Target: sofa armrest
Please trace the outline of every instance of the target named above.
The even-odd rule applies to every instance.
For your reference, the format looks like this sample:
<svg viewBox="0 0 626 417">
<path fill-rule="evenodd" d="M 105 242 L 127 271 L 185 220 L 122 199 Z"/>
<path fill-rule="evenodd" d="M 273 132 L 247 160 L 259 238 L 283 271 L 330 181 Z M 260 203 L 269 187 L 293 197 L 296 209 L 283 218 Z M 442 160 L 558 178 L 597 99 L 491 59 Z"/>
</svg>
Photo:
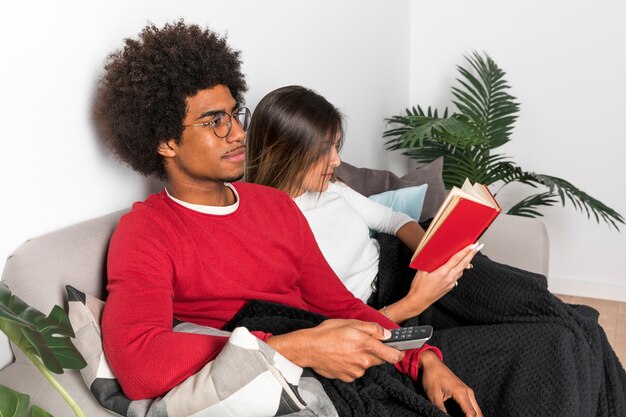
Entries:
<svg viewBox="0 0 626 417">
<path fill-rule="evenodd" d="M 522 269 L 548 276 L 549 258 L 549 241 L 546 226 L 540 219 L 501 214 L 479 240 L 486 245 L 482 252 L 494 261 L 506 264 Z"/>
</svg>

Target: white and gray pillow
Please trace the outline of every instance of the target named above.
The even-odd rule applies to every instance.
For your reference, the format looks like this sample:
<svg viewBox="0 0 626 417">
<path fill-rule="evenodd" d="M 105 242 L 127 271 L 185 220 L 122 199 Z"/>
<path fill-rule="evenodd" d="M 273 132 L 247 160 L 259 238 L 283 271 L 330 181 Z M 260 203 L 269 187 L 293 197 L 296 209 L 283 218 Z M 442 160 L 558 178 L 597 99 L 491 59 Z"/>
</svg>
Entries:
<svg viewBox="0 0 626 417">
<path fill-rule="evenodd" d="M 69 317 L 76 335 L 74 343 L 87 362 L 87 367 L 81 370 L 82 377 L 90 391 L 103 407 L 122 416 L 144 417 L 223 416 L 277 416 L 295 413 L 294 416 L 336 416 L 336 411 L 317 380 L 312 377 L 301 378 L 303 369 L 289 361 L 243 327 L 236 328 L 232 333 L 184 322 L 175 322 L 174 331 L 197 333 L 229 337 L 228 342 L 218 356 L 193 375 L 160 398 L 133 401 L 126 397 L 109 366 L 102 348 L 100 320 L 104 302 L 70 286 L 66 286 L 69 304 Z"/>
</svg>

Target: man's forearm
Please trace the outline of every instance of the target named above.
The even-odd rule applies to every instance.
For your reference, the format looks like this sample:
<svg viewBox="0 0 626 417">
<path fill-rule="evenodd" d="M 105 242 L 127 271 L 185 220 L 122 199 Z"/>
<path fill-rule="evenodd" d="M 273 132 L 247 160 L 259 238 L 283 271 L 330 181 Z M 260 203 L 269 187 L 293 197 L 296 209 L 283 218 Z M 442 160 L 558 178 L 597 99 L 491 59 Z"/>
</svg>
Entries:
<svg viewBox="0 0 626 417">
<path fill-rule="evenodd" d="M 307 349 L 305 341 L 308 339 L 307 334 L 307 329 L 303 329 L 281 335 L 275 335 L 271 336 L 265 340 L 266 343 L 290 361 L 295 364 L 303 368 L 312 366 Z"/>
<path fill-rule="evenodd" d="M 421 352 L 421 354 L 419 360 L 419 369 L 424 369 L 435 363 L 441 363 L 441 358 L 432 350 L 428 350 Z"/>
<path fill-rule="evenodd" d="M 380 341 L 390 337 L 390 332 L 376 323 L 355 320 L 330 319 L 313 328 L 300 330 L 282 335 L 269 337 L 265 342 L 298 366 L 311 368 L 321 375 L 330 378 L 334 378 L 349 382 L 361 376 L 369 367 L 381 364 L 385 362 L 396 363 L 404 358 L 404 353 L 385 345 Z"/>
</svg>

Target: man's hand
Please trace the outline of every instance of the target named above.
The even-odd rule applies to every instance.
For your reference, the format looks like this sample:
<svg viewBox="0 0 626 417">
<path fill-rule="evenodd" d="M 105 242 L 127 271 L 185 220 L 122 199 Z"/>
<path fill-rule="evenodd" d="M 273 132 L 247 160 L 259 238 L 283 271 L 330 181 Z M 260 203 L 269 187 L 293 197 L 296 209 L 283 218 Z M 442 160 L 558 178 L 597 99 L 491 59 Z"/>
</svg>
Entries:
<svg viewBox="0 0 626 417">
<path fill-rule="evenodd" d="M 420 355 L 421 375 L 422 385 L 426 394 L 432 403 L 439 407 L 442 411 L 447 412 L 444 403 L 447 399 L 452 399 L 461 407 L 466 417 L 482 417 L 483 415 L 477 403 L 473 390 L 464 383 L 446 366 L 440 360 L 434 352 L 426 351 Z"/>
<path fill-rule="evenodd" d="M 390 332 L 376 323 L 366 322 L 355 320 L 330 319 L 313 328 L 300 330 L 286 334 L 269 337 L 266 342 L 288 359 L 299 366 L 311 368 L 324 377 L 340 379 L 345 382 L 350 382 L 362 376 L 367 368 L 387 362 L 396 363 L 403 359 L 404 353 L 379 342 L 390 337 Z"/>
</svg>

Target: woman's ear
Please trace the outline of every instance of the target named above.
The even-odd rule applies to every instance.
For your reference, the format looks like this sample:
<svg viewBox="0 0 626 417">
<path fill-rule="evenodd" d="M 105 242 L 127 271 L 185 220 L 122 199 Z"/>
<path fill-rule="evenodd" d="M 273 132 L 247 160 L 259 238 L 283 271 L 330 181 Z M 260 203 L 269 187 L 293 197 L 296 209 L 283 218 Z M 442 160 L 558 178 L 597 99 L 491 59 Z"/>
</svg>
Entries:
<svg viewBox="0 0 626 417">
<path fill-rule="evenodd" d="M 174 157 L 176 154 L 177 145 L 174 139 L 170 139 L 168 140 L 160 143 L 157 149 L 157 151 L 161 156 L 166 157 Z"/>
</svg>

